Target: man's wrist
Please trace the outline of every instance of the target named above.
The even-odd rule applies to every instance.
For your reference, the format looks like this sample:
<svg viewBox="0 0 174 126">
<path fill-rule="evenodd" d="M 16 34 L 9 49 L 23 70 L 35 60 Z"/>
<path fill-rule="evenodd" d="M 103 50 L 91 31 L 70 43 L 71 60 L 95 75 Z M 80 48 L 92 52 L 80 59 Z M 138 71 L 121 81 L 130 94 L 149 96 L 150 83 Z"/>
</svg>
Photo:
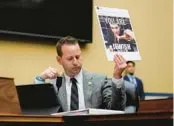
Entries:
<svg viewBox="0 0 174 126">
<path fill-rule="evenodd" d="M 112 78 L 112 82 L 115 83 L 117 88 L 121 88 L 123 85 L 124 84 L 123 77 L 122 77 L 119 79 Z"/>
<path fill-rule="evenodd" d="M 121 79 L 123 77 L 121 76 L 114 76 L 115 79 Z"/>
<path fill-rule="evenodd" d="M 121 79 L 122 77 L 122 71 L 116 71 L 113 75 L 114 78 L 117 79 Z"/>
<path fill-rule="evenodd" d="M 46 80 L 40 77 L 41 76 L 36 76 L 36 79 L 39 81 L 43 81 L 44 82 Z"/>
</svg>

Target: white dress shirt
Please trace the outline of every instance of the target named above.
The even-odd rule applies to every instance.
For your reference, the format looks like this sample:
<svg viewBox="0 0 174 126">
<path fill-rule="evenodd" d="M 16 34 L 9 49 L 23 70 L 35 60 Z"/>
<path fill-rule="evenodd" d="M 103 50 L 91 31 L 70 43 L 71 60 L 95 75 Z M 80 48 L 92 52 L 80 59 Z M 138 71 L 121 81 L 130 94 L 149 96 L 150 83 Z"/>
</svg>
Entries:
<svg viewBox="0 0 174 126">
<path fill-rule="evenodd" d="M 132 84 L 135 84 L 136 88 L 137 86 L 137 82 L 135 76 L 128 74 L 127 75 L 129 79 Z"/>
<path fill-rule="evenodd" d="M 82 69 L 79 74 L 78 74 L 74 77 L 77 81 L 77 84 L 76 82 L 78 90 L 79 102 L 79 109 L 85 109 L 84 93 L 83 90 L 83 80 Z M 71 90 L 72 82 L 70 81 L 70 77 L 65 74 L 66 87 L 67 99 L 68 111 L 70 111 L 71 96 Z"/>
</svg>

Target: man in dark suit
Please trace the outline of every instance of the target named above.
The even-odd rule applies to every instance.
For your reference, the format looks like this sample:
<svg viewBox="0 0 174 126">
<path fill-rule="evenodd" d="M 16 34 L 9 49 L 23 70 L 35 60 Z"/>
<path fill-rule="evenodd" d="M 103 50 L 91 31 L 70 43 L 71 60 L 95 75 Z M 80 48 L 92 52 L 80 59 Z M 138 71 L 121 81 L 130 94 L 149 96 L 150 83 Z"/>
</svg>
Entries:
<svg viewBox="0 0 174 126">
<path fill-rule="evenodd" d="M 145 98 L 143 86 L 143 83 L 138 77 L 134 76 L 135 70 L 135 62 L 131 61 L 129 61 L 125 62 L 127 63 L 127 68 L 125 70 L 126 75 L 124 76 L 126 92 L 126 96 L 127 98 L 125 112 L 128 113 L 133 113 L 138 111 L 139 105 L 139 100 L 144 100 Z"/>
<path fill-rule="evenodd" d="M 144 100 L 145 98 L 144 90 L 143 85 L 143 84 L 142 80 L 137 77 L 134 75 L 135 71 L 135 62 L 131 61 L 127 61 L 126 64 L 127 62 L 127 68 L 125 70 L 126 75 L 124 76 L 124 80 L 127 81 L 128 81 L 132 84 L 135 85 L 136 89 L 137 92 L 140 99 L 140 100 Z"/>
<path fill-rule="evenodd" d="M 64 111 L 68 111 L 89 108 L 96 108 L 107 109 L 120 110 L 124 110 L 126 103 L 126 97 L 125 90 L 124 81 L 121 75 L 127 65 L 125 59 L 120 55 L 115 55 L 114 58 L 115 66 L 113 72 L 113 77 L 111 80 L 107 80 L 107 76 L 106 75 L 88 72 L 82 68 L 82 60 L 81 51 L 80 47 L 78 43 L 78 40 L 70 36 L 68 36 L 58 41 L 58 42 L 56 46 L 57 52 L 57 56 L 56 58 L 58 63 L 63 67 L 64 71 L 63 75 L 60 75 L 56 69 L 51 67 L 48 68 L 35 78 L 35 83 L 44 83 L 46 79 L 49 79 L 52 84 L 55 85 L 55 89 L 57 90 L 58 97 L 60 104 L 61 110 Z M 58 77 L 62 76 L 62 82 L 59 86 L 59 88 L 58 89 L 56 85 L 57 80 L 57 76 Z"/>
</svg>

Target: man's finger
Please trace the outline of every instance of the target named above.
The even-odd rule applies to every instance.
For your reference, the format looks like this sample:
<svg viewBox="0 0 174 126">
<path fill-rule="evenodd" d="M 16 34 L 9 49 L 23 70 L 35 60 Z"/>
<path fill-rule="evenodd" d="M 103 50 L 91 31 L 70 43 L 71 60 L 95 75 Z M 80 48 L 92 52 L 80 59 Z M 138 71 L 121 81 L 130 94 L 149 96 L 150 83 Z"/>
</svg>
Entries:
<svg viewBox="0 0 174 126">
<path fill-rule="evenodd" d="M 50 67 L 49 66 L 49 70 L 55 72 L 57 72 L 57 69 Z"/>
<path fill-rule="evenodd" d="M 122 63 L 121 59 L 120 59 L 118 54 L 117 53 L 114 57 L 114 61 L 117 62 L 118 65 Z"/>
<path fill-rule="evenodd" d="M 117 55 L 117 57 L 121 65 L 124 61 L 123 58 L 121 55 Z"/>
<path fill-rule="evenodd" d="M 116 67 L 119 68 L 120 68 L 120 65 L 121 63 L 117 56 L 114 58 L 114 59 Z"/>
<path fill-rule="evenodd" d="M 49 79 L 53 79 L 57 78 L 56 74 L 51 73 L 50 75 L 49 73 Z"/>
<path fill-rule="evenodd" d="M 122 62 L 122 63 L 126 63 L 126 62 L 125 58 L 121 55 L 120 54 L 120 58 Z"/>
<path fill-rule="evenodd" d="M 51 72 L 47 75 L 49 75 L 49 77 L 53 77 L 55 74 Z"/>
</svg>

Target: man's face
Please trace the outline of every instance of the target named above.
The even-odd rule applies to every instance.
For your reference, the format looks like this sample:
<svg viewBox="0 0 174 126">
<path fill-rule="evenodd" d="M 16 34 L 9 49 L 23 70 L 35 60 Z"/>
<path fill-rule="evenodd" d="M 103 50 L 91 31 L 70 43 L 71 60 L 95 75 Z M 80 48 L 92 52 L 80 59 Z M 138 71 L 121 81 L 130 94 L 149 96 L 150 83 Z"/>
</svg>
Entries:
<svg viewBox="0 0 174 126">
<path fill-rule="evenodd" d="M 82 67 L 81 48 L 80 50 L 79 44 L 72 45 L 64 44 L 64 46 L 63 44 L 61 48 L 62 52 L 62 56 L 60 57 L 61 56 L 57 56 L 57 61 L 62 65 L 64 69 L 66 74 L 71 77 L 73 77 L 79 73 Z"/>
<path fill-rule="evenodd" d="M 135 70 L 135 68 L 133 64 L 132 63 L 128 63 L 126 69 L 126 73 L 134 74 Z"/>
<path fill-rule="evenodd" d="M 119 35 L 120 33 L 120 27 L 116 24 L 110 24 L 111 29 L 112 31 L 115 35 Z"/>
</svg>

